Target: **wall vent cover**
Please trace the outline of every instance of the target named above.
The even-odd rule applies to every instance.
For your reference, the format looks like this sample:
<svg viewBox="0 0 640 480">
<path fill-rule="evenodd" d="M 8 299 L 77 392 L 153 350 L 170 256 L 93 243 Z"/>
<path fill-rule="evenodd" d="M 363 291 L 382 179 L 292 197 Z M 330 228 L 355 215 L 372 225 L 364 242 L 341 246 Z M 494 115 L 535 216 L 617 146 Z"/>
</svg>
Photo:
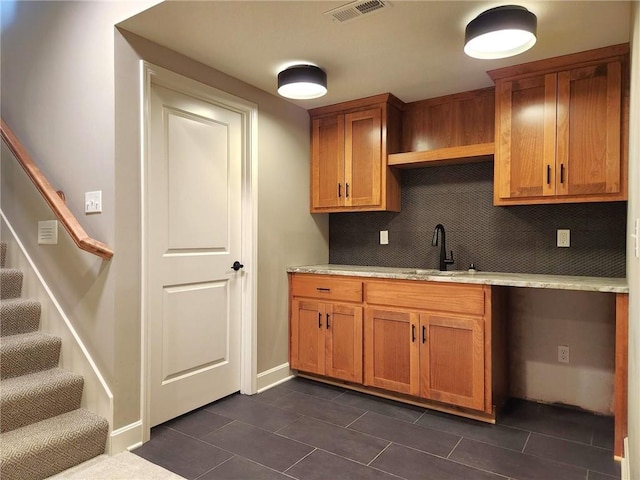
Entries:
<svg viewBox="0 0 640 480">
<path fill-rule="evenodd" d="M 58 220 L 49 220 L 47 221 L 38 221 L 38 244 L 42 245 L 45 244 L 58 244 Z"/>
<path fill-rule="evenodd" d="M 364 15 L 379 11 L 382 9 L 390 7 L 390 2 L 385 0 L 359 0 L 339 7 L 323 13 L 334 20 L 342 23 L 354 20 L 363 16 Z"/>
</svg>

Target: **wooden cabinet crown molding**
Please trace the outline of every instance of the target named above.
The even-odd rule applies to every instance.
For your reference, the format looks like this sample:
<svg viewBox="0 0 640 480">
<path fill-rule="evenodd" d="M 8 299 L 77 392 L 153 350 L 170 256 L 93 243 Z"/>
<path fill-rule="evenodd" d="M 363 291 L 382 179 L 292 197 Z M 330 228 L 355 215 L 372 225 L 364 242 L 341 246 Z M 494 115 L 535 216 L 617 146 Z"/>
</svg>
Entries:
<svg viewBox="0 0 640 480">
<path fill-rule="evenodd" d="M 311 118 L 338 113 L 352 112 L 360 110 L 365 110 L 376 104 L 389 104 L 400 110 L 404 109 L 404 103 L 392 94 L 390 93 L 385 93 L 372 96 L 316 108 L 307 110 L 309 115 Z"/>
<path fill-rule="evenodd" d="M 574 68 L 589 64 L 598 63 L 608 60 L 624 60 L 628 55 L 630 51 L 630 47 L 629 43 L 624 43 L 576 53 L 554 57 L 512 66 L 491 70 L 487 72 L 490 78 L 495 82 L 500 79 L 508 78 L 515 79 L 528 76 L 532 74 L 540 74 L 551 73 L 568 68 Z"/>
</svg>

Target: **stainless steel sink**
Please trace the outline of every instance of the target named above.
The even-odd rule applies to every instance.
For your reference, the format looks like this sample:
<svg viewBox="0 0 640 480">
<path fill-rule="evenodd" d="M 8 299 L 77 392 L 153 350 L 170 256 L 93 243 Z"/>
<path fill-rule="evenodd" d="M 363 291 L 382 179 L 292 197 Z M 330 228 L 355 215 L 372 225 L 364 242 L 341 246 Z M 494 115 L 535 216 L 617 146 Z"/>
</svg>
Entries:
<svg viewBox="0 0 640 480">
<path fill-rule="evenodd" d="M 410 269 L 405 273 L 410 274 L 430 276 L 455 276 L 465 274 L 469 272 L 464 271 L 442 271 L 435 269 Z"/>
</svg>

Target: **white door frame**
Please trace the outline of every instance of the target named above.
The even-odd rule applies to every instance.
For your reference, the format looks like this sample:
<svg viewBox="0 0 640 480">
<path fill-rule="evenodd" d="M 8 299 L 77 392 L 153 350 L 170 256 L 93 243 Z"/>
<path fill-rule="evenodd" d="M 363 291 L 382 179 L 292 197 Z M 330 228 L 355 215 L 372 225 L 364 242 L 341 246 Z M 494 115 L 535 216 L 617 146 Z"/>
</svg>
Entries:
<svg viewBox="0 0 640 480">
<path fill-rule="evenodd" d="M 141 248 L 141 414 L 143 442 L 150 439 L 150 377 L 149 372 L 150 354 L 148 329 L 150 324 L 148 317 L 148 281 L 147 277 L 148 259 L 147 243 L 148 239 L 146 205 L 147 193 L 146 189 L 149 155 L 150 127 L 150 96 L 152 84 L 170 88 L 240 114 L 242 120 L 243 136 L 242 173 L 241 260 L 244 266 L 241 282 L 242 301 L 241 310 L 240 357 L 240 379 L 241 393 L 252 394 L 257 393 L 257 209 L 257 128 L 258 110 L 257 105 L 207 85 L 141 60 L 141 126 L 142 133 L 140 174 Z"/>
</svg>

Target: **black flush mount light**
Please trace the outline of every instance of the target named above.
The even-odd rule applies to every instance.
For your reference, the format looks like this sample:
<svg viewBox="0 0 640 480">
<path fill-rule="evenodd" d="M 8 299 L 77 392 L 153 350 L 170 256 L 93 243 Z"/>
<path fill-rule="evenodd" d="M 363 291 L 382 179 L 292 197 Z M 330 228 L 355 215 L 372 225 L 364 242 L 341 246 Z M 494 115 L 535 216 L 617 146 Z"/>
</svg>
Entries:
<svg viewBox="0 0 640 480">
<path fill-rule="evenodd" d="M 503 58 L 519 54 L 529 49 L 536 43 L 537 17 L 524 7 L 513 5 L 506 5 L 490 9 L 482 13 L 468 24 L 465 31 L 465 45 L 464 50 L 466 54 L 472 57 L 482 59 L 492 59 Z"/>
<path fill-rule="evenodd" d="M 327 75 L 321 68 L 311 65 L 294 65 L 282 71 L 278 74 L 278 93 L 285 97 L 295 99 L 311 99 L 321 97 L 327 93 Z"/>
</svg>

